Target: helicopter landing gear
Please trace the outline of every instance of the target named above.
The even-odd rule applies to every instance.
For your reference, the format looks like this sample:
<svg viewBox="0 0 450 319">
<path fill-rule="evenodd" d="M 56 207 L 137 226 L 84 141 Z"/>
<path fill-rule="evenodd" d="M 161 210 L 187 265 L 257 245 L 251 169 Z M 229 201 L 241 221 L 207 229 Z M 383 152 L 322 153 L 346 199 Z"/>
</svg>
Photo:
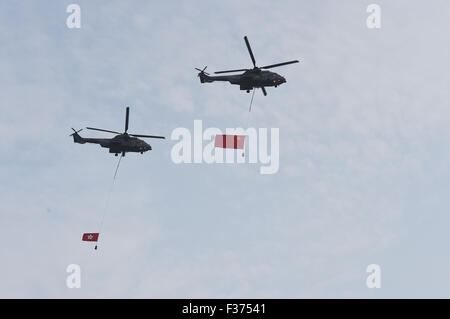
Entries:
<svg viewBox="0 0 450 319">
<path fill-rule="evenodd" d="M 116 158 L 118 155 L 118 153 L 115 153 Z"/>
<path fill-rule="evenodd" d="M 245 91 L 248 93 L 250 93 L 250 90 Z"/>
<path fill-rule="evenodd" d="M 140 154 L 143 154 L 143 152 L 140 152 Z"/>
</svg>

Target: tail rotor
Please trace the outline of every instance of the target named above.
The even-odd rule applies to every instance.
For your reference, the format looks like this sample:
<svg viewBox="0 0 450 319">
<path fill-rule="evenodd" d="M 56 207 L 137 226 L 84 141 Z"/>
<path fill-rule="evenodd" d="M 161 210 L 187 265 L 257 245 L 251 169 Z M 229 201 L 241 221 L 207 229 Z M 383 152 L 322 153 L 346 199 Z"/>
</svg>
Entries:
<svg viewBox="0 0 450 319">
<path fill-rule="evenodd" d="M 209 76 L 209 73 L 205 72 L 205 71 L 207 67 L 206 65 L 203 69 L 195 68 L 195 70 L 199 71 L 198 76 L 200 79 L 201 83 L 203 83 L 207 81 L 207 77 Z"/>
<path fill-rule="evenodd" d="M 74 133 L 73 133 L 68 136 L 72 136 L 74 140 L 74 144 L 75 143 L 83 144 L 87 142 L 78 134 L 78 133 L 82 131 L 83 129 L 78 130 L 78 131 L 73 128 L 72 129 Z"/>
<path fill-rule="evenodd" d="M 206 65 L 203 69 L 195 68 L 195 70 L 199 71 L 199 72 L 198 76 L 203 75 L 208 75 L 210 74 L 204 71 L 208 68 L 207 67 Z"/>
<path fill-rule="evenodd" d="M 73 128 L 70 128 L 75 132 L 71 134 L 68 136 L 73 136 L 77 134 L 83 130 L 83 129 L 78 130 L 78 131 Z"/>
</svg>

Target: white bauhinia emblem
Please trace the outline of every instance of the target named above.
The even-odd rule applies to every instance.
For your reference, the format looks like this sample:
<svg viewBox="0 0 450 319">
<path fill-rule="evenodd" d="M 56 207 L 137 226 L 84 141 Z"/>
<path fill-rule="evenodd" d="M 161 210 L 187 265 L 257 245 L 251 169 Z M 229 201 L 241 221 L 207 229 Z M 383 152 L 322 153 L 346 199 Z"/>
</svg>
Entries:
<svg viewBox="0 0 450 319">
<path fill-rule="evenodd" d="M 91 233 L 89 236 L 88 234 L 88 238 L 90 241 L 93 237 Z"/>
</svg>

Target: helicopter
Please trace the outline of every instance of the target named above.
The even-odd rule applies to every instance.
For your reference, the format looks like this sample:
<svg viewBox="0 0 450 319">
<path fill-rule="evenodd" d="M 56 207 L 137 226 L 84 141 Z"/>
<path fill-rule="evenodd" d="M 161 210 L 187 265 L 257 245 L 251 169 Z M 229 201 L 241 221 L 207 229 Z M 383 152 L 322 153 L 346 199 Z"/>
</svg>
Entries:
<svg viewBox="0 0 450 319">
<path fill-rule="evenodd" d="M 112 138 L 82 138 L 78 133 L 83 130 L 81 129 L 77 131 L 73 128 L 71 129 L 75 132 L 69 136 L 73 136 L 74 142 L 80 144 L 91 143 L 98 144 L 102 147 L 109 148 L 109 153 L 114 153 L 116 157 L 120 152 L 123 158 L 127 152 L 137 152 L 142 154 L 147 151 L 152 150 L 152 148 L 149 144 L 142 140 L 136 137 L 150 138 L 165 139 L 165 137 L 161 136 L 146 135 L 136 134 L 128 134 L 129 112 L 130 107 L 126 107 L 125 129 L 124 133 L 121 133 L 114 131 L 89 127 L 85 127 L 88 129 L 116 134 L 119 134 Z"/>
<path fill-rule="evenodd" d="M 265 97 L 267 94 L 266 87 L 276 87 L 286 82 L 286 79 L 280 75 L 274 72 L 263 70 L 290 64 L 297 63 L 300 61 L 296 60 L 274 64 L 261 67 L 256 66 L 256 61 L 249 42 L 247 36 L 243 36 L 253 64 L 253 69 L 241 69 L 213 72 L 216 74 L 239 72 L 245 71 L 244 73 L 236 75 L 216 76 L 211 76 L 205 71 L 207 67 L 202 68 L 204 69 L 194 68 L 199 71 L 198 75 L 201 83 L 207 83 L 217 81 L 222 81 L 229 82 L 232 84 L 240 86 L 240 90 L 244 90 L 248 93 L 255 88 L 261 88 L 261 89 Z"/>
</svg>

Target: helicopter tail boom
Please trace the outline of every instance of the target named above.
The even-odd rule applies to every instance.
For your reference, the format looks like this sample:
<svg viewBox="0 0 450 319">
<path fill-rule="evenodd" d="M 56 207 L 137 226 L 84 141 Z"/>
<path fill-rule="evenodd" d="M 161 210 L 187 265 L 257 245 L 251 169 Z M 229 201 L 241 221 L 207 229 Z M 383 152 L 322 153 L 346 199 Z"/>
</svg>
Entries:
<svg viewBox="0 0 450 319">
<path fill-rule="evenodd" d="M 236 75 L 216 76 L 210 76 L 203 74 L 199 74 L 201 84 L 202 83 L 209 83 L 217 81 L 229 82 L 232 84 L 240 84 L 240 75 Z"/>
</svg>

